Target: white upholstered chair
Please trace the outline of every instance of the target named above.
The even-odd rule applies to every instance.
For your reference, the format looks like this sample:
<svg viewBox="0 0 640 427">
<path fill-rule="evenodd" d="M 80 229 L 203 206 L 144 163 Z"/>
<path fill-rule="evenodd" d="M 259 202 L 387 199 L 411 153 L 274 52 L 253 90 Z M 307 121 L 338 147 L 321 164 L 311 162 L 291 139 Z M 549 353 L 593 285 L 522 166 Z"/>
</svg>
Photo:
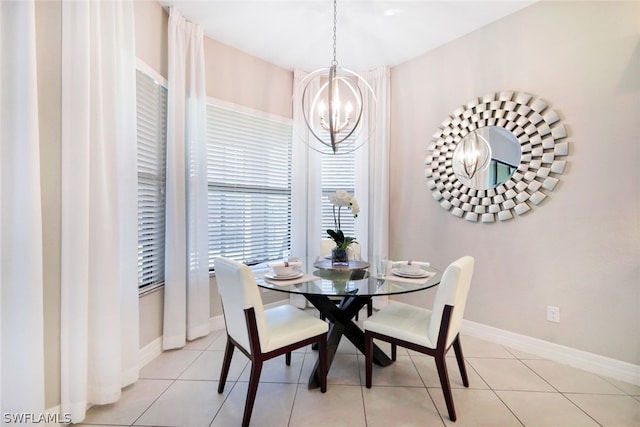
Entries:
<svg viewBox="0 0 640 427">
<path fill-rule="evenodd" d="M 449 265 L 444 272 L 431 310 L 426 309 L 394 301 L 364 321 L 365 337 L 366 388 L 370 388 L 372 384 L 373 340 L 377 339 L 391 343 L 392 360 L 396 360 L 396 345 L 434 357 L 449 416 L 452 421 L 457 420 L 445 360 L 446 352 L 453 346 L 461 376 L 465 387 L 469 386 L 459 335 L 474 266 L 474 258 L 465 255 Z"/>
<path fill-rule="evenodd" d="M 253 408 L 263 362 L 277 356 L 285 354 L 285 361 L 288 366 L 291 362 L 291 351 L 317 342 L 319 353 L 319 381 L 323 394 L 326 390 L 327 356 L 326 344 L 328 327 L 327 323 L 308 314 L 290 305 L 283 305 L 268 309 L 264 309 L 260 293 L 252 271 L 244 264 L 229 259 L 217 257 L 214 262 L 218 290 L 221 296 L 227 335 L 227 341 L 219 384 L 218 392 L 223 393 L 233 354 L 236 347 L 251 360 L 251 372 L 242 422 L 242 426 L 248 426 Z"/>
</svg>

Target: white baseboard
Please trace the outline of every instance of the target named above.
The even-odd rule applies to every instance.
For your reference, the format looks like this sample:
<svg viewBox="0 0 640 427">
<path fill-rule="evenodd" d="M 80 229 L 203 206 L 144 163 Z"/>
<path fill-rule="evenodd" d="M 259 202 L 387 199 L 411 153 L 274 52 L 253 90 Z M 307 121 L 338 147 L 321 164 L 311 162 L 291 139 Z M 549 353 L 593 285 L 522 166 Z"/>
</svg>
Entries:
<svg viewBox="0 0 640 427">
<path fill-rule="evenodd" d="M 139 357 L 138 359 L 140 369 L 143 367 L 162 353 L 162 336 L 160 336 L 139 350 Z"/>
<path fill-rule="evenodd" d="M 223 315 L 219 315 L 210 318 L 210 329 L 211 331 L 225 329 L 225 326 L 224 319 Z"/>
<path fill-rule="evenodd" d="M 546 341 L 507 331 L 470 321 L 464 319 L 462 329 L 463 333 L 492 342 L 547 359 L 566 364 L 593 373 L 640 386 L 640 366 L 630 363 L 571 348 Z"/>
</svg>

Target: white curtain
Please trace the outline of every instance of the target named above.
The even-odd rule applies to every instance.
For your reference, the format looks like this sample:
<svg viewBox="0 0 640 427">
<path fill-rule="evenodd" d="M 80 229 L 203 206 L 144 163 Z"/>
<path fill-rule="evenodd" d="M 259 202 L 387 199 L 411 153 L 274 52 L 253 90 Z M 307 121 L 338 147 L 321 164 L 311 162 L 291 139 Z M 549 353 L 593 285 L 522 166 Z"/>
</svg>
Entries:
<svg viewBox="0 0 640 427">
<path fill-rule="evenodd" d="M 208 256 L 207 180 L 206 149 L 206 98 L 203 32 L 202 27 L 186 21 L 175 8 L 171 6 L 168 29 L 168 47 L 169 51 L 166 195 L 165 282 L 163 348 L 170 349 L 184 346 L 186 342 L 208 334 L 210 330 Z"/>
<path fill-rule="evenodd" d="M 310 260 L 319 254 L 321 235 L 321 218 L 319 214 L 321 210 L 321 179 L 319 166 L 321 154 L 307 146 L 310 135 L 306 127 L 302 109 L 302 91 L 300 91 L 300 84 L 307 75 L 305 71 L 298 69 L 294 69 L 292 112 L 293 116 L 292 161 L 292 245 L 291 252 L 294 257 L 300 257 Z M 300 308 L 306 307 L 306 300 L 302 295 L 290 294 L 290 303 Z"/>
<path fill-rule="evenodd" d="M 135 67 L 133 5 L 130 1 L 81 2 L 62 2 L 62 27 L 61 184 L 62 188 L 61 261 L 61 413 L 70 413 L 73 423 L 83 421 L 88 405 L 112 403 L 119 399 L 122 388 L 137 380 L 139 347 L 137 271 L 137 201 Z"/>
<path fill-rule="evenodd" d="M 367 174 L 367 189 L 368 199 L 367 203 L 368 223 L 368 244 L 366 254 L 372 265 L 381 257 L 388 256 L 389 244 L 389 165 L 390 139 L 390 72 L 388 67 L 380 67 L 362 75 L 372 87 L 377 99 L 377 112 L 369 111 L 368 122 L 376 121 L 375 126 L 371 127 L 368 146 L 368 170 L 357 169 L 357 174 Z M 374 307 L 379 308 L 385 305 L 388 301 L 388 297 L 377 297 L 373 299 Z M 362 181 L 357 179 L 357 183 Z"/>
<path fill-rule="evenodd" d="M 0 266 L 0 405 L 2 414 L 44 413 L 44 384 L 42 230 L 40 188 L 40 158 L 39 153 L 34 2 L 0 2 L 0 54 L 2 58 L 0 68 Z"/>
</svg>

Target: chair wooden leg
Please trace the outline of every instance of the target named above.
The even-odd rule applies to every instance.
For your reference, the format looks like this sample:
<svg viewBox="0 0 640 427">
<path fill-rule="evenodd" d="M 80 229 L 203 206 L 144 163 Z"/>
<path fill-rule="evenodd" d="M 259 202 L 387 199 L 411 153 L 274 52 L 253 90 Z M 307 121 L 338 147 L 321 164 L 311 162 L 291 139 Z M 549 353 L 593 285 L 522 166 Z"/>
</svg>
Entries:
<svg viewBox="0 0 640 427">
<path fill-rule="evenodd" d="M 465 362 L 464 360 L 459 335 L 453 342 L 453 347 L 456 358 L 461 375 L 464 387 L 469 387 L 469 382 L 467 374 Z"/>
<path fill-rule="evenodd" d="M 327 389 L 327 372 L 328 368 L 327 366 L 328 362 L 327 347 L 327 334 L 325 333 L 322 338 L 318 343 L 319 355 L 319 364 L 320 386 L 321 392 L 325 393 Z"/>
<path fill-rule="evenodd" d="M 219 380 L 218 393 L 222 393 L 224 389 L 230 366 L 233 354 L 235 347 L 229 337 L 227 337 L 227 340 L 220 378 Z"/>
<path fill-rule="evenodd" d="M 371 388 L 372 384 L 372 376 L 373 354 L 373 340 L 372 336 L 370 332 L 365 330 L 365 382 L 366 388 Z"/>
<path fill-rule="evenodd" d="M 445 354 L 441 354 L 434 357 L 436 364 L 439 377 L 447 408 L 450 420 L 456 422 L 456 417 L 454 405 L 452 396 L 451 389 L 446 366 L 445 358 Z"/>
<path fill-rule="evenodd" d="M 285 362 L 287 366 L 290 366 L 291 364 L 291 352 L 287 352 L 285 356 Z"/>
<path fill-rule="evenodd" d="M 368 317 L 372 316 L 373 310 L 372 302 L 370 299 L 367 304 L 367 315 Z"/>
<path fill-rule="evenodd" d="M 397 348 L 396 344 L 391 343 L 391 357 L 392 361 L 396 361 L 397 357 Z"/>
<path fill-rule="evenodd" d="M 249 383 L 243 417 L 242 426 L 244 427 L 248 427 L 250 420 L 254 404 L 260 377 L 261 372 L 263 364 L 263 361 L 258 359 L 259 360 L 253 360 L 252 363 Z"/>
</svg>

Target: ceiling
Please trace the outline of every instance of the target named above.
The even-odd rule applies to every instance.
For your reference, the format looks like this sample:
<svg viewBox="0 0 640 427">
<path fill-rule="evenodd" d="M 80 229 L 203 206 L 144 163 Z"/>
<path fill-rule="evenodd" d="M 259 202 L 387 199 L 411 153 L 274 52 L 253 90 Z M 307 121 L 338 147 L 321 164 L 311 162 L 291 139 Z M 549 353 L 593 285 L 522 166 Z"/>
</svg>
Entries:
<svg viewBox="0 0 640 427">
<path fill-rule="evenodd" d="M 435 1 L 429 0 L 337 0 L 337 60 L 340 67 L 360 72 L 382 65 L 394 66 L 427 52 L 532 4 L 535 0 L 462 1 L 454 0 Z M 202 25 L 206 36 L 287 69 L 299 68 L 308 71 L 330 66 L 332 58 L 333 1 L 329 0 L 216 0 L 212 1 L 194 0 L 159 0 L 160 5 L 167 7 L 173 4 L 187 20 Z"/>
</svg>

